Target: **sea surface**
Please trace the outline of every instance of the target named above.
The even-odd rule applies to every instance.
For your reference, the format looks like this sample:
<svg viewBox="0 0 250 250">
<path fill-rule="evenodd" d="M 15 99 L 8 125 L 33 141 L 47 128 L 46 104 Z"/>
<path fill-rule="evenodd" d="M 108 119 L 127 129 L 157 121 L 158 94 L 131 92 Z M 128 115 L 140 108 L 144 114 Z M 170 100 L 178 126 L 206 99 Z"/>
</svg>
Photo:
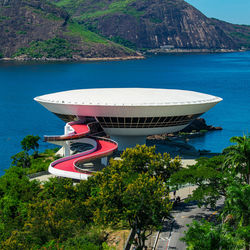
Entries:
<svg viewBox="0 0 250 250">
<path fill-rule="evenodd" d="M 0 174 L 4 173 L 3 169 L 8 168 L 11 161 L 10 157 L 21 150 L 20 142 L 26 135 L 31 134 L 41 136 L 62 134 L 64 123 L 32 99 L 37 96 L 54 92 L 76 89 L 119 87 L 142 87 L 180 89 L 196 91 L 223 97 L 223 101 L 203 115 L 208 124 L 224 127 L 222 131 L 209 132 L 203 137 L 193 139 L 189 142 L 198 149 L 205 149 L 214 152 L 220 152 L 226 147 L 230 145 L 229 139 L 233 136 L 240 136 L 250 131 L 250 52 L 241 52 L 243 53 L 170 55 L 157 55 L 149 57 L 145 60 L 120 61 L 108 62 L 68 63 L 28 63 L 0 62 L 0 112 L 1 116 L 0 125 Z M 48 144 L 41 142 L 40 151 L 51 146 Z"/>
</svg>

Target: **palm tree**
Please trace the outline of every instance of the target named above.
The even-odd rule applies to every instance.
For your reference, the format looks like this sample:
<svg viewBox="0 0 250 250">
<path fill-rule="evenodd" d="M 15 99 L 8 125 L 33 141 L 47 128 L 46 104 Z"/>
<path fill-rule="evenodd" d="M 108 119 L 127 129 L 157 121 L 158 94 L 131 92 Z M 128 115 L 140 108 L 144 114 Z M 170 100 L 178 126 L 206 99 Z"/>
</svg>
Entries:
<svg viewBox="0 0 250 250">
<path fill-rule="evenodd" d="M 226 157 L 225 159 L 224 168 L 229 170 L 234 176 L 240 174 L 243 181 L 249 184 L 250 178 L 250 139 L 249 135 L 245 135 L 241 137 L 236 136 L 231 138 L 230 140 L 232 143 L 236 143 L 236 145 L 234 145 L 230 146 L 223 151 L 223 154 L 224 152 Z"/>
<path fill-rule="evenodd" d="M 225 219 L 223 222 L 229 224 L 229 228 L 234 232 L 235 236 L 243 240 L 245 245 L 245 249 L 248 250 L 249 248 L 250 235 L 249 234 L 250 212 L 249 208 L 250 200 L 250 184 L 242 184 L 235 181 L 231 185 L 227 190 L 227 195 L 224 208 L 222 214 Z"/>
</svg>

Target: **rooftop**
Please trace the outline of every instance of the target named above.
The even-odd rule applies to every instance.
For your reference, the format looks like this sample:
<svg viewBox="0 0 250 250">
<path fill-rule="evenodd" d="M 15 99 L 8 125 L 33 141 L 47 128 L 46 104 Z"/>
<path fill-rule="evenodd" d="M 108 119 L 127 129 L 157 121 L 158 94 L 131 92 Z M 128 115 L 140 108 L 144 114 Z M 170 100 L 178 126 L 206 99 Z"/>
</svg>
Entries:
<svg viewBox="0 0 250 250">
<path fill-rule="evenodd" d="M 175 105 L 192 104 L 215 103 L 220 102 L 222 99 L 218 97 L 210 95 L 192 91 L 169 89 L 138 88 L 102 88 L 98 89 L 82 89 L 59 92 L 40 96 L 34 99 L 39 102 L 54 103 L 62 104 L 85 105 L 115 106 L 164 106 Z"/>
</svg>

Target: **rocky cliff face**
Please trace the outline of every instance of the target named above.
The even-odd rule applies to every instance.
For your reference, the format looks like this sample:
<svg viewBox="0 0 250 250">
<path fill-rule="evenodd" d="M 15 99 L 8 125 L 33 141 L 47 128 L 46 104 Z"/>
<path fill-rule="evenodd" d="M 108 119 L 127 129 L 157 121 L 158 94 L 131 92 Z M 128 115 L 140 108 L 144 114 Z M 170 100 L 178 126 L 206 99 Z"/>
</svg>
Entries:
<svg viewBox="0 0 250 250">
<path fill-rule="evenodd" d="M 65 1 L 51 0 L 58 5 L 62 6 L 70 12 L 76 20 L 83 23 L 91 29 L 108 38 L 125 44 L 132 45 L 137 48 L 142 48 L 151 49 L 166 45 L 170 45 L 176 48 L 195 49 L 237 49 L 239 46 L 232 37 L 225 33 L 219 24 L 208 18 L 189 4 L 182 0 L 111 0 L 107 1 L 93 0 L 80 0 L 76 1 L 70 0 L 66 3 Z"/>
<path fill-rule="evenodd" d="M 216 19 L 210 19 L 213 24 L 219 27 L 229 36 L 231 37 L 233 41 L 238 45 L 236 46 L 243 47 L 249 49 L 250 47 L 250 25 L 241 25 L 233 24 Z"/>
<path fill-rule="evenodd" d="M 67 58 L 73 58 L 110 57 L 123 57 L 136 55 L 136 53 L 121 46 L 111 42 L 85 29 L 78 24 L 73 22 L 66 11 L 51 4 L 43 0 L 0 0 L 0 53 L 1 57 L 10 57 L 15 56 L 15 52 L 18 56 L 22 55 L 30 58 L 55 57 L 58 59 L 62 57 Z"/>
<path fill-rule="evenodd" d="M 228 49 L 237 47 L 231 38 L 224 33 L 224 31 L 217 26 L 212 24 L 210 20 L 200 12 L 188 4 L 183 1 L 167 0 L 169 1 L 159 0 L 154 0 L 146 1 L 140 0 L 128 5 L 138 11 L 144 12 L 139 18 L 135 16 L 119 13 L 94 19 L 97 24 L 97 28 L 103 35 L 108 37 L 117 36 L 130 41 L 135 44 L 137 48 L 158 48 L 164 45 L 172 45 L 177 48 L 200 49 L 207 49 L 224 48 Z"/>
<path fill-rule="evenodd" d="M 66 0 L 0 0 L 0 57 L 32 58 L 43 59 L 41 58 L 71 59 L 80 60 L 84 58 L 124 58 L 138 56 L 136 52 L 130 49 L 157 49 L 166 44 L 179 49 L 205 49 L 209 50 L 220 49 L 238 49 L 243 46 L 250 49 L 250 26 L 234 25 L 217 20 L 208 18 L 189 4 L 182 0 Z"/>
</svg>

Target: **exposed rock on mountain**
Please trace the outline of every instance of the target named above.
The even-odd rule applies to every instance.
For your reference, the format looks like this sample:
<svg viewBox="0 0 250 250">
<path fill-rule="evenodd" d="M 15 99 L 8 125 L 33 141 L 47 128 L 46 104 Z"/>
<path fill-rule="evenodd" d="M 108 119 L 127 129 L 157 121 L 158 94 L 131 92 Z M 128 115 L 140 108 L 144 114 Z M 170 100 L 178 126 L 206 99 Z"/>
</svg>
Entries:
<svg viewBox="0 0 250 250">
<path fill-rule="evenodd" d="M 243 47 L 250 48 L 250 26 L 234 25 L 214 19 L 209 19 L 189 4 L 182 0 L 0 0 L 0 57 L 10 57 L 18 59 L 53 59 L 72 59 L 76 60 L 97 58 L 116 59 L 142 58 L 135 50 L 145 50 L 156 49 L 170 50 L 174 49 L 192 51 L 220 51 L 237 50 Z"/>
<path fill-rule="evenodd" d="M 0 57 L 16 57 L 26 59 L 34 58 L 39 59 L 45 58 L 68 59 L 96 58 L 111 57 L 123 57 L 136 56 L 137 54 L 133 51 L 120 45 L 114 43 L 88 30 L 71 20 L 69 15 L 66 11 L 43 0 L 0 0 Z"/>
<path fill-rule="evenodd" d="M 218 26 L 229 36 L 230 36 L 237 45 L 237 46 L 247 48 L 249 49 L 250 47 L 250 26 L 248 25 L 241 25 L 233 24 L 219 20 L 215 19 L 211 19 L 211 20 L 213 24 Z"/>
<path fill-rule="evenodd" d="M 193 49 L 237 49 L 241 47 L 237 39 L 225 32 L 221 23 L 208 18 L 199 11 L 189 4 L 182 0 L 108 0 L 104 1 L 98 0 L 70 0 L 66 1 L 60 0 L 52 0 L 57 6 L 62 6 L 71 13 L 75 20 L 84 24 L 90 29 L 112 40 L 131 47 L 143 49 L 144 48 L 148 49 L 159 48 L 160 46 L 169 45 L 176 48 Z"/>
</svg>

